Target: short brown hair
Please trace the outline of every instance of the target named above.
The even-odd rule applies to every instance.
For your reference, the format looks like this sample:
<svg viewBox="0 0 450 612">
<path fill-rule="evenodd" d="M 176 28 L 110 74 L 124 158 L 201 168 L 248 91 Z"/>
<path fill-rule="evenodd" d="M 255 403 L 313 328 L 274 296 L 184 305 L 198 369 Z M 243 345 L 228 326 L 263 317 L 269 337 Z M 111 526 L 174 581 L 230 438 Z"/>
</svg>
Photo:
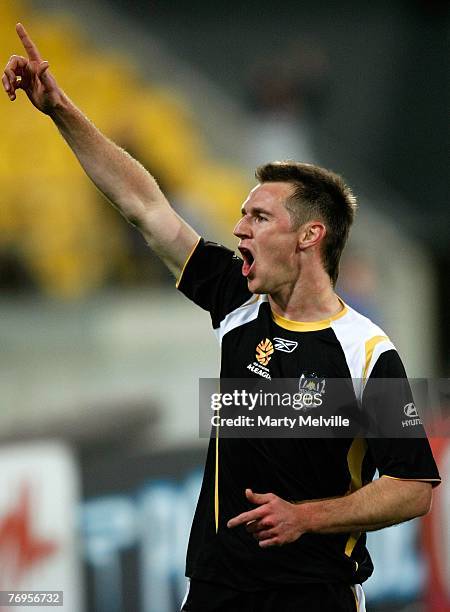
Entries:
<svg viewBox="0 0 450 612">
<path fill-rule="evenodd" d="M 326 226 L 327 233 L 324 240 L 322 254 L 324 266 L 334 287 L 338 278 L 340 258 L 348 237 L 349 231 L 353 221 L 356 208 L 356 199 L 351 190 L 340 176 L 331 171 L 315 165 L 288 160 L 271 162 L 260 166 L 256 169 L 255 176 L 260 183 L 269 182 L 284 182 L 293 183 L 294 193 L 287 199 L 285 204 L 290 214 L 295 227 L 315 218 L 320 218 Z"/>
</svg>

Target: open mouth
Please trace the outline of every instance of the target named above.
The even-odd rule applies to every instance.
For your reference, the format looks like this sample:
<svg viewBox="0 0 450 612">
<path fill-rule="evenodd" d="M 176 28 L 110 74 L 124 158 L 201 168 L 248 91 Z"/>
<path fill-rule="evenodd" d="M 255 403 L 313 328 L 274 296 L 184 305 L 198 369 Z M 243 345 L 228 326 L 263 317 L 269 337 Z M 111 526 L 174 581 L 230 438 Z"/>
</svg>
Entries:
<svg viewBox="0 0 450 612">
<path fill-rule="evenodd" d="M 250 273 L 254 267 L 255 262 L 254 257 L 250 250 L 244 247 L 238 247 L 243 259 L 242 273 L 244 277 L 248 277 Z"/>
</svg>

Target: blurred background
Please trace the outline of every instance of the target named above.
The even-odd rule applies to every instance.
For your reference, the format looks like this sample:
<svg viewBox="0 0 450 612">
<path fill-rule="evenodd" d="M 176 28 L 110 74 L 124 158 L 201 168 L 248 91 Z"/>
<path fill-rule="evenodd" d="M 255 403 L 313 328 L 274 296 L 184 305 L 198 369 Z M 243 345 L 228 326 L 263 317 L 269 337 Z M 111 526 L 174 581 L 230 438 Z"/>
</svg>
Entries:
<svg viewBox="0 0 450 612">
<path fill-rule="evenodd" d="M 64 90 L 100 128 L 153 173 L 175 208 L 203 235 L 235 249 L 232 230 L 253 180 L 254 166 L 269 160 L 290 158 L 318 163 L 343 174 L 358 196 L 360 209 L 341 270 L 337 292 L 350 304 L 379 323 L 398 346 L 410 377 L 446 379 L 450 372 L 448 148 L 448 4 L 439 0 L 356 2 L 247 2 L 84 0 L 3 0 L 0 4 L 0 64 L 22 50 L 13 26 L 23 21 Z M 198 378 L 218 376 L 219 354 L 207 316 L 175 291 L 173 279 L 137 234 L 104 200 L 86 178 L 49 119 L 39 114 L 22 94 L 13 105 L 1 95 L 2 136 L 0 140 L 0 589 L 64 589 L 64 610 L 79 612 L 173 612 L 183 598 L 186 543 L 200 483 L 206 441 L 198 437 Z M 376 572 L 365 585 L 370 611 L 442 612 L 450 609 L 450 439 L 443 436 L 432 441 L 444 482 L 435 492 L 433 511 L 427 518 L 368 535 Z"/>
</svg>

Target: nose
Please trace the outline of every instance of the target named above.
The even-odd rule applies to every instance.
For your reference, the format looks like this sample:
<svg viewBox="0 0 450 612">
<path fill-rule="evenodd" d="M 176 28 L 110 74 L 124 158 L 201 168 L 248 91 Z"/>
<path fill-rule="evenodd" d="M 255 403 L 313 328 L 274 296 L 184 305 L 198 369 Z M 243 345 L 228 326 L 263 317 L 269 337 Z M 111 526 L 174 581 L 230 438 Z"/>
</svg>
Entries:
<svg viewBox="0 0 450 612">
<path fill-rule="evenodd" d="M 250 237 L 251 233 L 250 230 L 250 226 L 247 219 L 246 220 L 246 216 L 243 216 L 238 222 L 235 227 L 233 231 L 233 234 L 237 237 L 241 239 Z"/>
</svg>

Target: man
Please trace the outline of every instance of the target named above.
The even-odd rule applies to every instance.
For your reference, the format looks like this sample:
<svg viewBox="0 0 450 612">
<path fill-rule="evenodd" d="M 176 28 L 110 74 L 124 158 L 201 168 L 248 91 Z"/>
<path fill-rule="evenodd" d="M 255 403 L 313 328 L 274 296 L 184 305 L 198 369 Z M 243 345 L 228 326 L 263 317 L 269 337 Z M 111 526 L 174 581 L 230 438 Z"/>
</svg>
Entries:
<svg viewBox="0 0 450 612">
<path fill-rule="evenodd" d="M 354 215 L 355 198 L 339 176 L 316 166 L 287 162 L 270 163 L 257 170 L 258 183 L 242 206 L 242 217 L 235 229 L 243 261 L 221 246 L 206 242 L 173 211 L 153 177 L 137 162 L 99 132 L 72 103 L 58 85 L 21 23 L 16 28 L 28 56 L 11 56 L 1 80 L 11 102 L 16 99 L 16 89 L 23 89 L 36 108 L 50 116 L 90 178 L 127 220 L 138 228 L 149 244 L 177 278 L 177 288 L 209 312 L 222 347 L 221 378 L 294 378 L 314 384 L 320 377 L 324 394 L 327 377 L 352 380 L 354 400 L 365 410 L 369 409 L 367 392 L 379 378 L 396 378 L 402 382 L 394 399 L 387 395 L 370 400 L 371 415 L 376 417 L 387 406 L 401 412 L 412 400 L 403 367 L 393 344 L 377 326 L 342 303 L 334 291 L 340 259 Z M 430 509 L 432 485 L 440 481 L 426 438 L 319 439 L 301 438 L 276 439 L 217 438 L 210 441 L 204 479 L 190 537 L 187 564 L 190 588 L 182 609 L 187 612 L 316 611 L 364 610 L 364 598 L 360 584 L 373 570 L 363 534 L 425 514 Z M 382 477 L 372 482 L 376 467 Z"/>
</svg>

